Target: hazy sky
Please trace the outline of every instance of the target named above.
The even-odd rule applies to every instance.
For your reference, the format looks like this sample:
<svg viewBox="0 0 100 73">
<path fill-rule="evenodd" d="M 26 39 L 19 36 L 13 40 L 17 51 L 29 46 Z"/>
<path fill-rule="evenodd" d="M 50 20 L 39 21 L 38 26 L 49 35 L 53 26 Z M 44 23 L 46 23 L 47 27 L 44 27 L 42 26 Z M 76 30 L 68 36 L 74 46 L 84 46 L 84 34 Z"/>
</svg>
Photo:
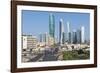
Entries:
<svg viewBox="0 0 100 73">
<path fill-rule="evenodd" d="M 64 27 L 64 31 L 67 32 L 67 22 L 69 22 L 71 27 L 71 31 L 75 30 L 80 29 L 81 26 L 84 26 L 85 28 L 85 38 L 88 39 L 89 39 L 90 35 L 90 14 L 88 13 L 81 13 L 77 12 L 79 13 L 73 12 L 54 12 L 40 11 L 25 10 L 22 10 L 22 30 L 23 32 L 21 33 L 26 34 L 31 34 L 37 36 L 41 33 L 43 33 L 48 32 L 49 34 L 49 15 L 51 12 L 54 16 L 55 18 L 55 33 L 56 35 L 54 36 L 58 37 L 59 33 L 59 23 L 60 19 L 63 19 Z"/>
</svg>

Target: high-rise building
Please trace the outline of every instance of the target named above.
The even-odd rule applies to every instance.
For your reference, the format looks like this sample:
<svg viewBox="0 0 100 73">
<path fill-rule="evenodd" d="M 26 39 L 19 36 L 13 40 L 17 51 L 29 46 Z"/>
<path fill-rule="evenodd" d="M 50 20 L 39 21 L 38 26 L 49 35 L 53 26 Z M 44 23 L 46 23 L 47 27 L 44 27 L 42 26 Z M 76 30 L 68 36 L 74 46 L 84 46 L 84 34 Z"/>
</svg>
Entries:
<svg viewBox="0 0 100 73">
<path fill-rule="evenodd" d="M 77 42 L 77 34 L 75 29 L 73 32 L 73 38 L 72 36 L 73 42 L 73 44 L 76 44 Z"/>
<path fill-rule="evenodd" d="M 55 19 L 53 14 L 50 14 L 49 17 L 49 35 L 54 38 L 55 38 Z"/>
<path fill-rule="evenodd" d="M 72 42 L 72 32 L 69 32 L 68 35 L 68 43 L 71 44 Z"/>
<path fill-rule="evenodd" d="M 70 24 L 71 23 L 67 22 L 67 31 L 69 34 L 70 30 Z"/>
<path fill-rule="evenodd" d="M 39 42 L 43 42 L 43 35 L 41 34 L 39 34 Z"/>
<path fill-rule="evenodd" d="M 64 44 L 64 30 L 63 21 L 64 20 L 60 19 L 59 26 L 59 42 L 60 44 Z"/>
<path fill-rule="evenodd" d="M 85 41 L 85 33 L 84 35 L 85 31 L 85 29 L 83 25 L 81 28 L 81 43 L 84 43 Z"/>
<path fill-rule="evenodd" d="M 81 42 L 81 30 L 79 28 L 77 31 L 77 43 L 80 44 Z"/>
<path fill-rule="evenodd" d="M 48 45 L 48 39 L 49 37 L 47 33 L 43 33 L 45 34 L 40 34 L 39 36 L 39 40 L 40 44 L 44 45 Z"/>
<path fill-rule="evenodd" d="M 49 41 L 49 37 L 48 33 L 45 33 L 44 35 L 45 41 L 45 45 L 46 45 L 50 44 L 48 43 Z"/>
<path fill-rule="evenodd" d="M 72 36 L 70 35 L 72 34 L 70 30 L 70 24 L 71 23 L 67 22 L 67 31 L 68 35 L 67 33 L 67 39 L 68 43 L 71 43 Z"/>
<path fill-rule="evenodd" d="M 39 42 L 45 42 L 45 34 L 40 34 L 39 37 Z"/>
</svg>

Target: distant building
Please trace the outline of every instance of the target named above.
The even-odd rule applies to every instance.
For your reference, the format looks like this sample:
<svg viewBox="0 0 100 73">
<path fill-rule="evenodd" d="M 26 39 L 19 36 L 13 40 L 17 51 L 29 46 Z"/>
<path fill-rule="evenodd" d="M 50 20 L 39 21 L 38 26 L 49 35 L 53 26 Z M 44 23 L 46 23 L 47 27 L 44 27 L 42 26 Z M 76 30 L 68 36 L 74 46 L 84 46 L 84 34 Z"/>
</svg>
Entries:
<svg viewBox="0 0 100 73">
<path fill-rule="evenodd" d="M 59 26 L 59 42 L 60 44 L 64 44 L 64 37 L 65 39 L 64 34 L 64 28 L 63 21 L 64 20 L 60 19 Z"/>
<path fill-rule="evenodd" d="M 49 43 L 48 38 L 49 38 L 49 34 L 45 33 L 44 34 L 40 34 L 39 37 L 39 42 L 40 44 L 46 46 L 44 45 L 48 45 L 48 41 Z"/>
<path fill-rule="evenodd" d="M 70 24 L 71 23 L 67 22 L 67 31 L 69 34 L 70 30 Z"/>
<path fill-rule="evenodd" d="M 43 36 L 43 34 L 39 34 L 39 42 L 43 42 L 44 41 Z"/>
<path fill-rule="evenodd" d="M 45 38 L 45 45 L 48 45 L 49 43 L 49 34 L 47 33 L 44 34 Z"/>
<path fill-rule="evenodd" d="M 36 36 L 28 35 L 22 35 L 22 49 L 34 49 L 37 45 L 37 41 L 38 43 Z"/>
<path fill-rule="evenodd" d="M 85 34 L 85 29 L 83 25 L 81 28 L 81 43 L 85 43 L 85 35 L 84 32 Z"/>
<path fill-rule="evenodd" d="M 77 44 L 80 44 L 81 42 L 81 30 L 79 28 L 77 31 Z"/>
<path fill-rule="evenodd" d="M 71 37 L 72 34 L 70 28 L 70 24 L 71 23 L 67 22 L 67 32 L 68 34 L 67 35 L 68 43 L 72 43 L 72 35 Z"/>
<path fill-rule="evenodd" d="M 75 29 L 73 32 L 73 38 L 72 36 L 73 42 L 73 44 L 76 44 L 77 42 L 77 34 Z"/>
<path fill-rule="evenodd" d="M 49 35 L 48 38 L 48 45 L 50 46 L 55 44 L 55 39 Z"/>
<path fill-rule="evenodd" d="M 70 31 L 68 34 L 68 43 L 72 43 L 72 33 Z"/>
<path fill-rule="evenodd" d="M 45 34 L 40 34 L 40 39 L 39 37 L 40 41 L 39 42 L 40 46 L 49 46 L 54 45 L 55 41 L 56 40 L 47 33 L 43 33 Z"/>
</svg>

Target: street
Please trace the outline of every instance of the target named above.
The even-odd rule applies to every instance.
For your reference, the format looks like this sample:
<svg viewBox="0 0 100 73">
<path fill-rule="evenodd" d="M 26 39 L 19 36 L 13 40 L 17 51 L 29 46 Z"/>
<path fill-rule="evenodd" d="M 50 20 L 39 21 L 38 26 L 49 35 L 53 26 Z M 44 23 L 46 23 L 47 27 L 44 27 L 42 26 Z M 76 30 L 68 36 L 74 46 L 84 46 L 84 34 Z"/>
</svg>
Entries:
<svg viewBox="0 0 100 73">
<path fill-rule="evenodd" d="M 56 47 L 56 49 L 51 48 L 53 49 L 50 49 L 46 50 L 42 53 L 37 54 L 37 56 L 29 60 L 29 62 L 33 62 L 44 61 L 57 61 L 57 56 L 56 55 L 58 51 Z"/>
</svg>

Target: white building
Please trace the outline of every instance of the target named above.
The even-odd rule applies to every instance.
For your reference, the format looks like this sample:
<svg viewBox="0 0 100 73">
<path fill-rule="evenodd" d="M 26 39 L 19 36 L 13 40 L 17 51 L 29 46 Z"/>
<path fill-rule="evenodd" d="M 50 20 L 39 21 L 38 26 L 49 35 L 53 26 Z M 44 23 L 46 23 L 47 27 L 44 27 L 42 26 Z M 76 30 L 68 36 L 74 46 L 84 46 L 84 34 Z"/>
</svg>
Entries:
<svg viewBox="0 0 100 73">
<path fill-rule="evenodd" d="M 67 22 L 67 31 L 69 34 L 70 30 L 70 24 L 71 23 Z"/>
<path fill-rule="evenodd" d="M 36 36 L 28 35 L 22 35 L 22 49 L 31 49 L 36 48 L 37 43 L 37 39 Z"/>
<path fill-rule="evenodd" d="M 84 35 L 85 31 L 85 29 L 83 25 L 81 28 L 81 43 L 84 43 L 85 41 L 85 33 Z"/>
</svg>

